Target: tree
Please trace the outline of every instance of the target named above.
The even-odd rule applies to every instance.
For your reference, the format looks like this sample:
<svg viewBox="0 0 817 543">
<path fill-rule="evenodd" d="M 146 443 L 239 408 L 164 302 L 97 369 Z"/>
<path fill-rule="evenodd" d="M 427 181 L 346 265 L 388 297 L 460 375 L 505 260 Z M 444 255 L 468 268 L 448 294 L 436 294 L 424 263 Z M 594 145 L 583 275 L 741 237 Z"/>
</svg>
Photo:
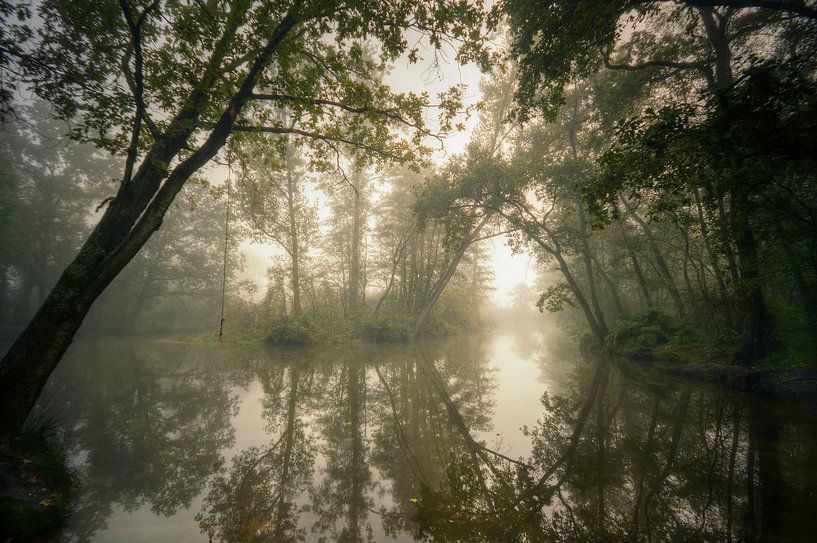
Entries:
<svg viewBox="0 0 817 543">
<path fill-rule="evenodd" d="M 91 144 L 78 144 L 61 135 L 62 124 L 50 118 L 48 103 L 38 100 L 26 106 L 18 108 L 16 114 L 26 119 L 7 123 L 3 128 L 3 139 L 1 147 L 3 175 L 8 179 L 3 185 L 2 204 L 3 219 L 0 224 L 0 291 L 4 293 L 0 301 L 10 311 L 5 324 L 22 327 L 41 304 L 89 230 L 88 222 L 97 206 L 111 190 L 110 180 L 117 174 L 118 163 L 104 152 L 100 153 Z"/>
<path fill-rule="evenodd" d="M 415 336 L 420 333 L 449 282 L 454 276 L 461 261 L 471 246 L 483 240 L 503 233 L 496 230 L 485 236 L 482 230 L 496 225 L 497 195 L 502 193 L 508 178 L 504 175 L 507 170 L 505 154 L 506 140 L 509 134 L 504 123 L 508 110 L 511 105 L 510 90 L 514 82 L 515 71 L 501 66 L 483 80 L 481 85 L 486 97 L 480 116 L 479 123 L 465 153 L 452 159 L 441 172 L 429 179 L 418 195 L 416 210 L 421 228 L 435 222 L 444 227 L 443 252 L 443 265 L 429 292 L 418 309 L 415 325 Z"/>
<path fill-rule="evenodd" d="M 180 200 L 168 216 L 161 230 L 156 233 L 103 294 L 89 313 L 84 325 L 99 330 L 127 333 L 135 331 L 158 333 L 208 330 L 217 322 L 222 281 L 224 241 L 225 191 L 211 188 L 202 183 L 188 183 L 180 194 Z M 242 269 L 242 258 L 236 242 L 228 244 L 228 266 L 226 273 L 228 289 L 232 290 Z M 233 223 L 230 229 L 230 239 L 239 238 L 242 234 L 241 226 Z"/>
<path fill-rule="evenodd" d="M 263 135 L 259 138 L 251 138 L 243 142 L 239 157 L 243 152 L 248 155 L 240 160 L 241 175 L 237 189 L 239 204 L 239 216 L 249 223 L 251 230 L 260 241 L 274 241 L 285 251 L 289 261 L 289 272 L 291 296 L 291 313 L 296 316 L 302 312 L 302 270 L 305 258 L 317 235 L 317 211 L 307 200 L 303 190 L 307 180 L 302 161 L 298 159 L 299 148 L 292 142 L 289 136 L 273 138 Z M 286 117 L 282 113 L 282 117 L 286 123 Z"/>
<path fill-rule="evenodd" d="M 364 58 L 359 40 L 371 39 L 379 44 L 381 59 L 393 60 L 409 49 L 402 32 L 415 29 L 437 47 L 450 40 L 462 40 L 461 59 L 477 59 L 482 11 L 463 2 L 330 3 L 225 1 L 209 5 L 176 1 L 141 3 L 44 0 L 38 11 L 44 27 L 32 50 L 38 62 L 26 64 L 26 78 L 38 94 L 50 100 L 63 118 L 76 120 L 72 135 L 126 155 L 120 188 L 75 259 L 70 263 L 38 312 L 0 363 L 0 407 L 5 414 L 0 432 L 6 439 L 19 430 L 50 373 L 58 363 L 94 301 L 161 225 L 165 214 L 188 179 L 219 152 L 233 132 L 257 132 L 295 135 L 315 143 L 318 153 L 348 145 L 357 155 L 406 161 L 422 139 L 425 96 L 392 93 L 386 85 L 370 83 L 365 76 L 378 66 Z M 300 122 L 296 127 L 283 126 L 270 116 L 268 104 L 286 104 Z M 415 130 L 414 138 L 400 138 L 390 130 L 396 124 Z"/>
<path fill-rule="evenodd" d="M 701 2 L 680 0 L 672 3 L 652 1 L 590 2 L 578 1 L 551 3 L 541 9 L 525 2 L 507 2 L 496 8 L 507 15 L 511 28 L 511 53 L 519 62 L 516 114 L 522 119 L 541 114 L 551 119 L 565 99 L 565 88 L 577 78 L 590 76 L 603 68 L 628 73 L 649 73 L 654 81 L 686 81 L 694 95 L 681 93 L 681 100 L 694 107 L 697 94 L 703 93 L 721 110 L 720 117 L 727 120 L 739 110 L 730 101 L 730 91 L 759 57 L 769 59 L 784 57 L 803 59 L 803 70 L 813 70 L 814 42 L 802 37 L 814 29 L 813 9 L 794 2 Z M 725 235 L 724 252 L 731 269 L 738 301 L 741 342 L 738 358 L 745 362 L 767 355 L 774 349 L 773 322 L 768 306 L 768 287 L 763 283 L 758 225 L 752 221 L 752 212 L 759 195 L 758 188 L 771 182 L 770 177 L 753 183 L 745 182 L 740 174 L 748 164 L 740 148 L 724 146 L 733 125 L 721 124 L 724 135 L 718 146 L 728 158 L 717 165 L 723 184 L 696 186 L 694 176 L 679 180 L 686 195 L 697 190 L 695 197 L 715 209 Z M 680 310 L 684 310 L 680 295 L 672 285 L 665 265 L 660 274 Z M 757 41 L 761 35 L 769 36 L 769 47 L 760 48 Z M 684 273 L 691 256 L 687 249 L 684 256 Z M 657 85 L 657 91 L 667 92 L 667 85 Z M 719 288 L 725 292 L 725 282 L 721 276 Z M 673 219 L 679 227 L 684 217 Z M 717 266 L 717 256 L 712 254 L 713 266 Z M 655 99 L 667 100 L 656 93 Z M 628 210 L 637 222 L 639 217 Z"/>
</svg>

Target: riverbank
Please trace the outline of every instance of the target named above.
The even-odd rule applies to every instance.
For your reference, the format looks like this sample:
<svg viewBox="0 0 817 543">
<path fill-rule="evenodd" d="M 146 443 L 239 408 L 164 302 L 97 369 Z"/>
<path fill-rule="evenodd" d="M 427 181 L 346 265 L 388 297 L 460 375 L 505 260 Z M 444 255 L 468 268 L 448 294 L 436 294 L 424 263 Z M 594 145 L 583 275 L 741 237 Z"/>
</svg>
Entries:
<svg viewBox="0 0 817 543">
<path fill-rule="evenodd" d="M 418 337 L 414 333 L 414 317 L 400 314 L 384 314 L 357 319 L 344 319 L 325 322 L 314 319 L 307 315 L 296 317 L 289 316 L 275 319 L 262 328 L 254 328 L 235 330 L 226 330 L 220 339 L 217 330 L 190 337 L 179 337 L 179 341 L 208 345 L 222 343 L 251 347 L 269 345 L 285 346 L 338 345 L 361 343 L 406 343 L 416 339 L 430 339 L 448 337 L 483 331 L 491 327 L 492 322 L 484 318 L 476 319 L 465 322 L 453 322 L 432 318 Z"/>
<path fill-rule="evenodd" d="M 25 540 L 57 531 L 70 511 L 69 505 L 75 479 L 64 453 L 49 435 L 50 427 L 42 426 L 24 430 L 23 435 L 6 445 L 0 445 L 0 534 L 12 541 Z"/>
<path fill-rule="evenodd" d="M 715 334 L 685 321 L 653 311 L 649 311 L 622 322 L 608 336 L 609 343 L 607 348 L 614 358 L 642 369 L 648 367 L 667 374 L 700 382 L 710 383 L 733 390 L 766 397 L 778 401 L 796 403 L 817 414 L 817 368 L 807 362 L 809 358 L 807 351 L 782 350 L 752 365 L 741 365 L 734 363 L 738 343 L 737 338 Z"/>
</svg>

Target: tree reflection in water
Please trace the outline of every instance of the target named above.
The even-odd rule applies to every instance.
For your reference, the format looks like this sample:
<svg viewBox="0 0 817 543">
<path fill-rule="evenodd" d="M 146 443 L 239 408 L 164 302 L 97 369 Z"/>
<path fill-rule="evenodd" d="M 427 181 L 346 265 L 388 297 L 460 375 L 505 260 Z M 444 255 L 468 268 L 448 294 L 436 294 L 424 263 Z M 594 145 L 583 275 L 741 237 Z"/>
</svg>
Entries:
<svg viewBox="0 0 817 543">
<path fill-rule="evenodd" d="M 266 368 L 260 372 L 265 397 L 264 412 L 270 434 L 278 437 L 266 448 L 253 447 L 244 450 L 235 456 L 229 469 L 217 473 L 210 484 L 210 489 L 204 500 L 203 510 L 196 517 L 203 532 L 207 533 L 210 540 L 237 541 L 267 540 L 272 541 L 295 541 L 303 539 L 304 530 L 298 526 L 300 510 L 295 501 L 298 495 L 310 485 L 314 455 L 311 439 L 305 432 L 299 408 L 311 391 L 312 375 L 301 376 L 302 371 L 297 362 L 287 368 Z"/>
<path fill-rule="evenodd" d="M 483 462 L 482 473 L 499 474 L 487 491 L 476 468 L 463 469 L 462 457 L 449 460 L 447 486 L 426 490 L 418 516 L 420 534 L 436 541 L 808 541 L 815 530 L 815 494 L 815 422 L 786 423 L 775 409 L 755 399 L 749 411 L 739 399 L 675 382 L 674 386 L 624 377 L 607 362 L 599 361 L 578 371 L 571 393 L 542 399 L 544 414 L 535 427 L 526 430 L 534 445 L 534 454 L 521 465 L 499 460 Z"/>
<path fill-rule="evenodd" d="M 448 541 L 806 541 L 817 528 L 815 486 L 817 435 L 813 418 L 781 411 L 708 388 L 662 379 L 644 371 L 601 360 L 578 361 L 566 385 L 542 396 L 537 422 L 524 430 L 531 452 L 523 459 L 484 438 L 513 429 L 491 428 L 498 375 L 492 367 L 483 342 L 474 338 L 407 346 L 259 351 L 205 350 L 147 343 L 112 359 L 100 342 L 84 347 L 79 355 L 92 362 L 72 364 L 49 385 L 50 404 L 66 406 L 66 440 L 86 480 L 66 537 L 85 541 L 105 526 L 115 509 L 134 511 L 147 508 L 157 517 L 190 513 L 205 536 L 218 541 L 379 541 L 385 538 Z M 261 410 L 260 445 L 235 449 L 235 424 L 241 393 L 256 382 Z"/>
</svg>

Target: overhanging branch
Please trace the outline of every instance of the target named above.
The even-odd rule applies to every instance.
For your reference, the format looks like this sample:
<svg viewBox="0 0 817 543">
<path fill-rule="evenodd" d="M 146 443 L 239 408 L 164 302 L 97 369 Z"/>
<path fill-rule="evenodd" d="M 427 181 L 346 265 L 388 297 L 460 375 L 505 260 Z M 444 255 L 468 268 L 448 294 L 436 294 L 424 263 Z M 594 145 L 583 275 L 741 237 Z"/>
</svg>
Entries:
<svg viewBox="0 0 817 543">
<path fill-rule="evenodd" d="M 400 156 L 390 152 L 386 149 L 378 147 L 361 142 L 344 138 L 293 128 L 280 126 L 259 126 L 235 124 L 232 131 L 238 132 L 261 133 L 278 134 L 282 135 L 291 134 L 322 141 L 328 144 L 339 143 L 371 152 L 390 159 L 401 160 Z"/>
<path fill-rule="evenodd" d="M 687 5 L 698 7 L 726 7 L 738 9 L 753 8 L 759 8 L 776 11 L 787 12 L 797 16 L 813 20 L 817 20 L 817 8 L 795 2 L 776 0 L 683 0 Z"/>
<path fill-rule="evenodd" d="M 253 93 L 249 98 L 257 100 L 282 101 L 302 104 L 305 105 L 318 105 L 335 107 L 354 114 L 370 114 L 386 118 L 414 129 L 424 135 L 442 139 L 439 135 L 431 132 L 420 125 L 400 115 L 397 108 L 379 108 L 368 105 L 364 106 L 354 106 L 339 101 L 275 93 Z"/>
<path fill-rule="evenodd" d="M 612 63 L 608 60 L 605 60 L 605 67 L 612 70 L 627 71 L 638 71 L 651 68 L 665 68 L 679 70 L 696 70 L 702 73 L 709 83 L 714 80 L 714 76 L 708 63 L 701 61 L 694 61 L 688 62 L 682 61 L 660 60 L 651 60 L 636 64 L 616 63 Z"/>
</svg>

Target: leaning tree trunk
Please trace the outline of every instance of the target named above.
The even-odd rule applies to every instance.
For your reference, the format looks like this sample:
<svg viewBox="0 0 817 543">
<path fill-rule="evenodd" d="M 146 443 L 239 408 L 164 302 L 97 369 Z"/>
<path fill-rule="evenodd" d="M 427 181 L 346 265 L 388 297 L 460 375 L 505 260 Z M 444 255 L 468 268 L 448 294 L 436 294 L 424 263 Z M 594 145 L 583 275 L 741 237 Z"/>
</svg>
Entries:
<svg viewBox="0 0 817 543">
<path fill-rule="evenodd" d="M 20 431 L 50 375 L 71 343 L 78 329 L 94 302 L 161 225 L 165 214 L 186 181 L 221 149 L 231 132 L 236 118 L 255 87 L 258 74 L 266 68 L 279 44 L 297 22 L 291 15 L 286 16 L 258 54 L 250 69 L 206 139 L 196 150 L 170 170 L 169 166 L 188 145 L 209 98 L 207 92 L 219 79 L 219 68 L 243 19 L 243 15 L 230 13 L 228 25 L 216 45 L 201 80 L 181 107 L 163 135 L 157 138 L 132 178 L 127 174 L 105 213 L 75 258 L 67 267 L 34 317 L 0 362 L 0 441 L 8 440 Z"/>
<path fill-rule="evenodd" d="M 418 314 L 415 321 L 414 334 L 415 337 L 419 335 L 426 323 L 444 290 L 456 271 L 459 263 L 470 245 L 476 240 L 479 233 L 489 220 L 492 215 L 486 215 L 467 236 L 463 241 L 458 251 L 448 264 L 439 278 L 434 285 L 426 302 Z"/>
<path fill-rule="evenodd" d="M 601 308 L 598 296 L 592 259 L 592 252 L 586 227 L 583 209 L 580 204 L 578 212 L 581 231 L 580 231 L 582 250 L 581 250 L 588 287 L 588 292 L 598 326 L 606 333 L 608 329 L 602 308 Z"/>
<path fill-rule="evenodd" d="M 162 214 L 153 205 L 140 220 L 139 214 L 145 205 L 137 205 L 144 200 L 138 188 L 157 185 L 166 172 L 156 166 L 157 161 L 148 158 L 129 184 L 124 185 L 76 257 L 66 269 L 32 320 L 0 362 L 0 409 L 4 414 L 0 423 L 0 436 L 8 437 L 19 431 L 51 373 L 72 341 L 77 330 L 95 300 L 161 224 Z M 137 220 L 144 225 L 140 237 L 131 231 L 131 225 Z"/>
<path fill-rule="evenodd" d="M 646 222 L 625 199 L 621 199 L 630 215 L 639 225 L 644 233 L 652 253 L 660 275 L 677 311 L 679 316 L 685 316 L 686 309 L 681 296 L 668 265 L 660 249 L 652 231 Z"/>
</svg>

